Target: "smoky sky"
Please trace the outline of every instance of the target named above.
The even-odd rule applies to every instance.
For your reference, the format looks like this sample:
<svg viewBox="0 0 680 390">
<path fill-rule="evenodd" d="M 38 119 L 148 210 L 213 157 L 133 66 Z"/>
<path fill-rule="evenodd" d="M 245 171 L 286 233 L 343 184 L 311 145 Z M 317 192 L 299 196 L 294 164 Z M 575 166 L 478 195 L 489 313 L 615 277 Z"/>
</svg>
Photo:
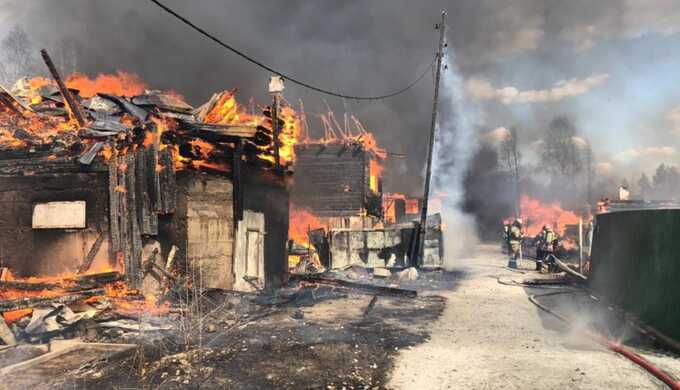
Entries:
<svg viewBox="0 0 680 390">
<path fill-rule="evenodd" d="M 661 22 L 646 4 L 669 2 L 665 0 L 635 1 L 536 1 L 451 0 L 423 1 L 393 0 L 357 1 L 314 1 L 292 0 L 226 1 L 208 0 L 194 1 L 164 0 L 170 7 L 239 49 L 283 72 L 321 87 L 355 95 L 370 95 L 388 93 L 409 83 L 432 62 L 439 33 L 434 29 L 443 8 L 448 10 L 449 50 L 453 50 L 462 79 L 481 76 L 499 86 L 516 85 L 526 89 L 543 88 L 562 80 L 598 73 L 626 73 L 627 59 L 653 47 L 677 48 L 676 42 L 634 43 L 648 32 L 673 37 L 677 13 L 667 12 Z M 25 28 L 37 49 L 44 47 L 54 52 L 66 40 L 77 46 L 77 69 L 89 75 L 120 70 L 137 74 L 153 88 L 177 90 L 194 106 L 205 102 L 214 91 L 237 87 L 239 100 L 245 104 L 252 96 L 259 104 L 267 104 L 266 87 L 269 73 L 230 53 L 180 23 L 146 0 L 58 0 L 0 0 L 0 36 L 16 24 Z M 314 133 L 320 135 L 321 126 L 312 113 L 325 112 L 327 103 L 339 117 L 346 110 L 359 118 L 389 151 L 406 155 L 387 162 L 385 190 L 420 194 L 433 94 L 433 79 L 429 74 L 416 87 L 401 96 L 377 102 L 356 102 L 325 96 L 288 83 L 284 97 L 295 106 L 302 98 Z M 598 111 L 576 98 L 564 102 L 513 107 L 491 102 L 480 102 L 480 129 L 519 125 L 526 145 L 554 115 L 568 115 L 586 131 L 600 131 L 588 118 Z M 658 115 L 645 111 L 645 115 L 657 117 L 673 103 L 669 99 L 655 105 Z M 609 85 L 627 85 L 610 78 Z M 614 95 L 624 87 L 607 92 Z"/>
</svg>

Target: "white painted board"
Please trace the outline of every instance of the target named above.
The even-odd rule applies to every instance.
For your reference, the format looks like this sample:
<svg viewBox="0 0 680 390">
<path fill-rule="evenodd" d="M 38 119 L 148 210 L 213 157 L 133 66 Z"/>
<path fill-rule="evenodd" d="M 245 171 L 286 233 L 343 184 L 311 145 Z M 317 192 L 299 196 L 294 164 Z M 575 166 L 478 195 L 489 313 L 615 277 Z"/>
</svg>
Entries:
<svg viewBox="0 0 680 390">
<path fill-rule="evenodd" d="M 33 229 L 55 229 L 82 228 L 86 227 L 86 201 L 58 201 L 56 202 L 36 203 L 33 208 L 32 225 Z"/>
</svg>

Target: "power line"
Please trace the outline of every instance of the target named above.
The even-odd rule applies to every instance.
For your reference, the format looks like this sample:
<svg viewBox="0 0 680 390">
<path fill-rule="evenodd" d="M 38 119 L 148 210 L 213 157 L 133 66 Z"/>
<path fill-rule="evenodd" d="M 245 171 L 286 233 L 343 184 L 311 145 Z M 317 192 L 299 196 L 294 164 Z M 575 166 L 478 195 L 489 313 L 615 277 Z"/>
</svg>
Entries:
<svg viewBox="0 0 680 390">
<path fill-rule="evenodd" d="M 348 95 L 328 90 L 318 87 L 297 79 L 278 71 L 267 65 L 253 58 L 239 50 L 231 46 L 193 23 L 173 10 L 157 0 L 149 0 L 153 3 L 182 22 L 212 41 L 252 63 L 272 73 L 280 75 L 281 77 L 301 86 L 324 94 L 347 99 L 358 100 L 380 100 L 396 96 L 405 92 L 413 87 L 428 73 L 435 61 L 436 57 L 432 61 L 416 79 L 404 87 L 391 93 L 375 96 L 360 96 Z"/>
</svg>

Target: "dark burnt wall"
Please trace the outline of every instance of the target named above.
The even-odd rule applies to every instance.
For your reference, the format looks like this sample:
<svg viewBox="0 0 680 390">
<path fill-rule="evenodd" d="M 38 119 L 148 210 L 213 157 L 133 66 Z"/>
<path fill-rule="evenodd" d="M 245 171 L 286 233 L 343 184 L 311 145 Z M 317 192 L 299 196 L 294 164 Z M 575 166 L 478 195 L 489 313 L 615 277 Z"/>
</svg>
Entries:
<svg viewBox="0 0 680 390">
<path fill-rule="evenodd" d="M 0 176 L 0 261 L 21 276 L 44 275 L 52 275 L 68 271 L 75 271 L 86 255 L 100 232 L 108 238 L 108 179 L 106 173 L 61 173 L 59 174 L 37 174 L 25 176 Z M 33 204 L 37 203 L 53 201 L 77 201 L 86 200 L 86 229 L 32 229 Z M 95 259 L 95 265 L 108 262 L 108 240 L 106 238 Z"/>
<path fill-rule="evenodd" d="M 309 209 L 317 215 L 322 217 L 349 216 L 359 215 L 364 207 L 368 194 L 368 181 L 369 159 L 367 154 L 360 146 L 311 144 L 296 146 L 296 154 L 295 173 L 291 190 L 291 200 L 295 205 Z"/>
<path fill-rule="evenodd" d="M 250 167 L 244 167 L 242 187 L 243 189 L 244 209 L 264 213 L 266 234 L 264 244 L 265 282 L 267 288 L 275 288 L 281 285 L 285 279 L 287 272 L 286 242 L 288 233 L 289 215 L 289 194 L 283 179 L 279 176 Z"/>
</svg>

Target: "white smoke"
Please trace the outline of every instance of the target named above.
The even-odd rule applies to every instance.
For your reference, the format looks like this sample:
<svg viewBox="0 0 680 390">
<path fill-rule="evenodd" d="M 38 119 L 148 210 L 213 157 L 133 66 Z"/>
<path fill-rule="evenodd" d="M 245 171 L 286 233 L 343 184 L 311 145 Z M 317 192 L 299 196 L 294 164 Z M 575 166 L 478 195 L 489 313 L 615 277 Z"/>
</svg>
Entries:
<svg viewBox="0 0 680 390">
<path fill-rule="evenodd" d="M 472 254 L 478 243 L 475 220 L 473 216 L 464 212 L 462 208 L 465 197 L 464 180 L 470 162 L 478 148 L 479 142 L 476 130 L 478 121 L 478 111 L 465 99 L 464 84 L 456 66 L 453 51 L 444 55 L 442 78 L 440 86 L 440 106 L 437 124 L 437 131 L 433 164 L 433 192 L 430 197 L 437 197 L 439 193 L 444 195 L 441 209 L 444 227 L 444 249 L 445 255 L 444 268 L 452 268 L 458 259 Z"/>
</svg>

